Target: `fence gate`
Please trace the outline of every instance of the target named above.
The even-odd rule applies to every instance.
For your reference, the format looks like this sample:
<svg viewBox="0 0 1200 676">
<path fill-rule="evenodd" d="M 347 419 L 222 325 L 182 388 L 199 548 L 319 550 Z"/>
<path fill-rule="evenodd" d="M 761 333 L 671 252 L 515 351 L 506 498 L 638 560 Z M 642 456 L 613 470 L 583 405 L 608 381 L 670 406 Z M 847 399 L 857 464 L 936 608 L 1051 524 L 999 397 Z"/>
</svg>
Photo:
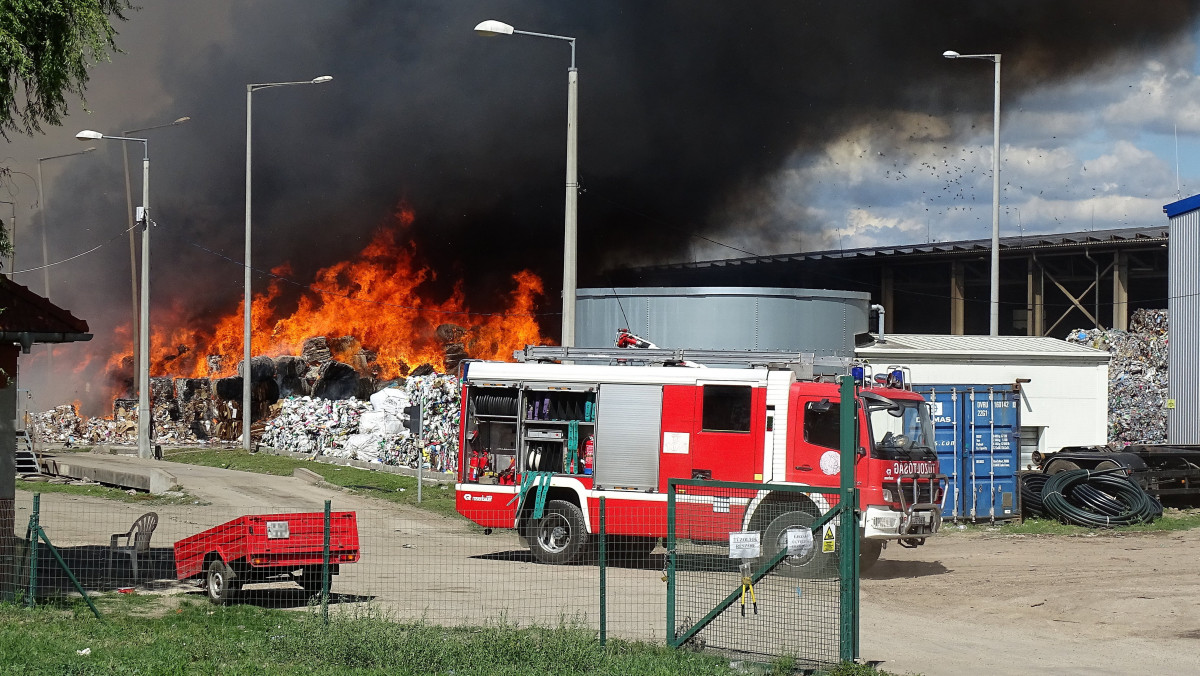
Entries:
<svg viewBox="0 0 1200 676">
<path fill-rule="evenodd" d="M 842 622 L 856 617 L 854 610 L 843 616 L 842 593 L 849 588 L 857 606 L 856 576 L 852 570 L 849 580 L 842 578 L 843 545 L 837 517 L 842 512 L 837 506 L 818 517 L 811 505 L 839 500 L 836 492 L 796 486 L 772 486 L 768 493 L 763 485 L 691 480 L 670 480 L 668 491 L 668 556 L 667 639 L 671 646 L 713 650 L 746 658 L 767 660 L 790 655 L 802 669 L 829 666 L 854 656 L 853 637 L 844 656 Z M 747 524 L 744 517 L 748 509 L 754 510 Z"/>
</svg>

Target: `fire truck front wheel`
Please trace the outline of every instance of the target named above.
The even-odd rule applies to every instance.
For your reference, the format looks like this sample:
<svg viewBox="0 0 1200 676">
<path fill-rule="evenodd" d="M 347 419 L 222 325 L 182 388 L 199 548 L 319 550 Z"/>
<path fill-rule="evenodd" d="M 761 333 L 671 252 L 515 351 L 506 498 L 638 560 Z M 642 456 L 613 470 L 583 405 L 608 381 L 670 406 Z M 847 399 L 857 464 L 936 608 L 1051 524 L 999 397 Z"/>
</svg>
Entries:
<svg viewBox="0 0 1200 676">
<path fill-rule="evenodd" d="M 836 577 L 838 573 L 838 559 L 836 554 L 826 554 L 821 551 L 820 529 L 814 534 L 812 547 L 803 555 L 789 555 L 775 568 L 773 572 L 789 577 L 811 579 Z M 762 539 L 763 556 L 760 563 L 765 563 L 775 556 L 780 550 L 787 547 L 788 531 L 800 528 L 810 528 L 817 517 L 809 511 L 801 510 L 785 511 L 772 519 L 766 529 Z"/>
<path fill-rule="evenodd" d="M 869 570 L 879 560 L 883 547 L 883 541 L 879 540 L 865 539 L 860 539 L 860 557 L 859 562 L 860 572 Z"/>
<path fill-rule="evenodd" d="M 543 563 L 558 564 L 569 563 L 578 557 L 586 548 L 588 537 L 582 512 L 579 507 L 570 502 L 559 500 L 551 500 L 546 503 L 542 518 L 532 522 L 531 533 L 531 552 L 536 560 Z"/>
</svg>

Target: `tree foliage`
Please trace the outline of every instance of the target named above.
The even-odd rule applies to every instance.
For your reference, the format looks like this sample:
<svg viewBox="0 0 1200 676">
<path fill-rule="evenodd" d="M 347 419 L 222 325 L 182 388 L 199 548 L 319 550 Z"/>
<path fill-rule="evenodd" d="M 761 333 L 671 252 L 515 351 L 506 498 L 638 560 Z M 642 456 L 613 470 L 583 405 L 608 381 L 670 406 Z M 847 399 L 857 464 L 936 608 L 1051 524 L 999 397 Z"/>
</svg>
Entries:
<svg viewBox="0 0 1200 676">
<path fill-rule="evenodd" d="M 4 76 L 0 84 L 0 135 L 7 139 L 10 131 L 31 135 L 42 130 L 42 124 L 59 125 L 67 109 L 67 96 L 73 94 L 83 98 L 90 63 L 109 60 L 110 54 L 117 51 L 112 20 L 125 20 L 125 12 L 134 8 L 129 0 L 0 0 L 0 68 Z"/>
</svg>

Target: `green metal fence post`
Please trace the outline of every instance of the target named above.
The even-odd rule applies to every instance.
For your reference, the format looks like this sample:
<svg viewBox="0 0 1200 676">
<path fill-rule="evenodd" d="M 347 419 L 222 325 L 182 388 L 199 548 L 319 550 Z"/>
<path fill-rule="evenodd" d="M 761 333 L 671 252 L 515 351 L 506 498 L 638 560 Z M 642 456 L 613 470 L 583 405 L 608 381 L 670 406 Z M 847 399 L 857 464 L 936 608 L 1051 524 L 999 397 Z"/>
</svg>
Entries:
<svg viewBox="0 0 1200 676">
<path fill-rule="evenodd" d="M 606 645 L 606 559 L 607 554 L 606 545 L 606 498 L 602 496 L 599 500 L 599 621 L 599 639 L 601 648 Z"/>
<path fill-rule="evenodd" d="M 676 635 L 675 578 L 676 550 L 676 531 L 675 527 L 676 511 L 676 486 L 673 479 L 669 479 L 668 483 L 667 506 L 667 534 L 666 538 L 667 562 L 667 587 L 666 610 L 667 617 L 666 636 L 667 646 L 677 647 Z"/>
<path fill-rule="evenodd" d="M 72 584 L 81 595 L 97 619 L 102 619 L 101 615 L 85 589 L 64 560 L 56 548 L 55 548 L 43 529 L 39 525 L 36 529 L 34 541 L 35 545 L 39 536 L 56 560 L 61 568 L 67 575 Z"/>
<path fill-rule="evenodd" d="M 841 536 L 838 545 L 841 550 L 840 564 L 839 653 L 841 661 L 852 661 L 857 655 L 858 618 L 856 613 L 858 577 L 858 526 L 856 516 L 858 505 L 855 477 L 855 463 L 858 444 L 857 409 L 855 382 L 851 376 L 840 376 L 840 442 L 841 462 L 839 499 Z"/>
<path fill-rule="evenodd" d="M 330 582 L 330 575 L 329 564 L 330 558 L 331 508 L 331 501 L 326 499 L 324 507 L 323 552 L 322 576 L 321 599 L 322 613 L 323 621 L 327 624 L 329 620 L 328 615 L 328 606 Z"/>
<path fill-rule="evenodd" d="M 39 543 L 38 534 L 40 528 L 40 493 L 34 493 L 29 530 L 30 563 L 27 607 L 34 608 L 37 588 L 38 556 Z"/>
</svg>

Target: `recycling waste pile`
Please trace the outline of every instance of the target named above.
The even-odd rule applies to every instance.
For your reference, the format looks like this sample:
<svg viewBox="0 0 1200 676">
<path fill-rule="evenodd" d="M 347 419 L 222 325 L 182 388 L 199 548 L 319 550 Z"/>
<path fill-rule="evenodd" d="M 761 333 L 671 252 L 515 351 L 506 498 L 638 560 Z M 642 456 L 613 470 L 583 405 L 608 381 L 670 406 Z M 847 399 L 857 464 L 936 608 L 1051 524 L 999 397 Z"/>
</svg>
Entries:
<svg viewBox="0 0 1200 676">
<path fill-rule="evenodd" d="M 457 466 L 460 386 L 456 376 L 436 374 L 412 377 L 372 394 L 367 402 L 353 397 L 339 400 L 297 395 L 280 400 L 268 408 L 264 420 L 257 421 L 252 433 L 262 444 L 283 451 L 353 459 L 368 462 L 415 467 L 423 445 L 425 468 L 443 472 Z M 73 404 L 30 415 L 34 438 L 41 444 L 76 446 L 104 444 L 133 445 L 137 440 L 137 401 L 117 400 L 113 418 L 82 417 Z M 152 406 L 155 417 L 155 438 L 158 443 L 199 446 L 238 441 L 238 437 L 217 436 L 209 431 L 231 425 L 238 412 L 229 402 L 193 396 L 181 402 L 179 383 L 195 379 L 176 379 L 174 398 L 161 391 Z M 422 405 L 422 439 L 415 438 L 404 425 L 403 409 L 413 403 Z"/>
<path fill-rule="evenodd" d="M 1166 418 L 1168 343 L 1167 337 L 1168 319 L 1167 310 L 1135 310 L 1130 319 L 1128 331 L 1091 329 L 1072 330 L 1066 341 L 1110 352 L 1108 401 L 1109 405 L 1108 440 L 1110 445 L 1147 444 L 1165 443 L 1167 428 Z"/>
<path fill-rule="evenodd" d="M 303 397 L 280 400 L 276 414 L 268 420 L 262 439 L 264 445 L 283 451 L 347 458 L 368 462 L 415 467 L 422 444 L 424 448 L 423 467 L 437 471 L 450 471 L 457 465 L 460 386 L 456 376 L 436 375 L 409 377 L 402 387 L 388 387 L 372 395 L 368 403 L 355 399 L 337 400 Z M 421 439 L 415 438 L 404 425 L 403 409 L 412 404 L 419 404 L 422 410 Z"/>
</svg>

